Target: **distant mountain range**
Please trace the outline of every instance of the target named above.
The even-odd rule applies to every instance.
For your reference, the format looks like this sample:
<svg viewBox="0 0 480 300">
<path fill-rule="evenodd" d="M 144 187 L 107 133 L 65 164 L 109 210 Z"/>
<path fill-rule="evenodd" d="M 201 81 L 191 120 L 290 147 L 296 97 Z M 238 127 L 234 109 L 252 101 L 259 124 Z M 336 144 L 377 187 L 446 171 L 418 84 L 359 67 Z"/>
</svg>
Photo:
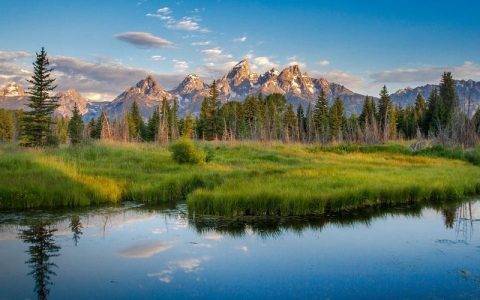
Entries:
<svg viewBox="0 0 480 300">
<path fill-rule="evenodd" d="M 360 113 L 365 96 L 354 92 L 342 85 L 328 81 L 323 78 L 312 78 L 306 73 L 302 73 L 298 65 L 289 66 L 281 71 L 272 69 L 260 75 L 250 71 L 248 60 L 242 60 L 237 64 L 226 74 L 216 81 L 220 99 L 223 102 L 235 100 L 242 100 L 249 95 L 279 93 L 284 95 L 289 102 L 295 105 L 302 105 L 306 106 L 310 103 L 314 104 L 320 92 L 324 89 L 330 101 L 339 96 L 344 102 L 347 113 Z M 89 101 L 74 90 L 63 91 L 58 93 L 60 107 L 55 111 L 55 115 L 70 116 L 75 102 L 86 120 L 99 115 L 103 109 L 111 117 L 119 117 L 129 110 L 133 102 L 137 102 L 143 117 L 148 118 L 156 107 L 160 104 L 163 98 L 171 101 L 175 98 L 178 98 L 181 116 L 189 113 L 198 114 L 203 97 L 208 96 L 210 86 L 195 74 L 190 74 L 175 88 L 171 90 L 166 90 L 151 76 L 147 77 L 123 92 L 110 102 L 97 102 Z M 457 80 L 456 88 L 461 104 L 465 111 L 475 112 L 480 103 L 480 83 L 472 80 Z M 27 97 L 23 88 L 18 83 L 10 83 L 0 90 L 0 108 L 15 109 L 26 109 Z M 391 95 L 393 102 L 402 106 L 412 104 L 419 93 L 426 98 L 437 85 L 428 85 L 412 88 L 406 88 L 396 92 Z"/>
</svg>

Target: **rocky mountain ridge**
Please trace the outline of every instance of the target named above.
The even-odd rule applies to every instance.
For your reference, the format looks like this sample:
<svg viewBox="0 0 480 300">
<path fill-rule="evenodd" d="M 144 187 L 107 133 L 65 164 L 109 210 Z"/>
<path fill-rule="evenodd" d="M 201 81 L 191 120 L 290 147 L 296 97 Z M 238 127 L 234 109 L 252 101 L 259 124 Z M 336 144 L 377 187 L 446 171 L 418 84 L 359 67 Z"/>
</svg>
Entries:
<svg viewBox="0 0 480 300">
<path fill-rule="evenodd" d="M 360 113 L 365 96 L 354 92 L 342 85 L 328 81 L 324 78 L 312 78 L 306 73 L 301 71 L 298 65 L 289 66 L 280 71 L 273 68 L 260 75 L 251 71 L 248 60 L 242 60 L 216 82 L 220 100 L 224 102 L 236 100 L 241 101 L 249 95 L 279 93 L 284 95 L 291 104 L 304 106 L 313 105 L 322 89 L 331 102 L 337 96 L 343 99 L 347 113 Z M 131 106 L 134 101 L 138 104 L 141 113 L 144 118 L 148 118 L 156 107 L 161 104 L 163 97 L 172 102 L 174 98 L 178 99 L 181 116 L 189 113 L 198 114 L 202 100 L 209 95 L 210 85 L 206 83 L 198 76 L 194 74 L 188 74 L 178 86 L 170 90 L 163 88 L 151 75 L 141 80 L 135 85 L 127 89 L 110 102 L 93 102 L 86 99 L 74 90 L 63 91 L 58 93 L 60 106 L 54 114 L 66 117 L 70 116 L 75 102 L 86 119 L 98 117 L 103 109 L 113 118 L 121 117 Z M 480 83 L 472 80 L 456 80 L 456 89 L 463 109 L 472 113 L 480 106 Z M 27 96 L 22 86 L 16 83 L 10 83 L 0 90 L 0 108 L 15 109 L 28 109 L 26 106 Z M 437 85 L 428 84 L 414 88 L 407 88 L 399 90 L 391 95 L 393 102 L 401 106 L 412 104 L 419 93 L 426 98 Z"/>
</svg>

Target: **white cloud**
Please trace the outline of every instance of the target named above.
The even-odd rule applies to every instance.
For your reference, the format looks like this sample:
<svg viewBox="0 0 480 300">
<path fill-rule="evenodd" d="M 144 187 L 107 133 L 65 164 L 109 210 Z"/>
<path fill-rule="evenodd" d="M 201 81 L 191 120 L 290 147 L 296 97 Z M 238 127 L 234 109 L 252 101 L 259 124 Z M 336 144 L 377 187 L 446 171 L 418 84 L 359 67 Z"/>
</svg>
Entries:
<svg viewBox="0 0 480 300">
<path fill-rule="evenodd" d="M 246 36 L 241 36 L 243 37 L 239 37 L 232 40 L 235 42 L 244 42 L 248 39 L 247 38 Z"/>
<path fill-rule="evenodd" d="M 462 65 L 447 67 L 449 66 L 438 66 L 414 68 L 408 68 L 404 69 L 402 68 L 372 73 L 369 77 L 376 83 L 384 84 L 387 83 L 427 83 L 438 82 L 443 72 L 448 71 L 452 72 L 454 77 L 457 79 L 467 79 L 480 80 L 480 65 L 476 63 L 468 61 L 465 61 Z"/>
<path fill-rule="evenodd" d="M 0 50 L 0 62 L 6 61 L 10 61 L 24 58 L 32 56 L 29 53 L 25 51 L 4 51 Z"/>
<path fill-rule="evenodd" d="M 207 46 L 211 44 L 211 42 L 209 41 L 200 41 L 196 42 L 192 42 L 191 45 L 194 46 Z"/>
<path fill-rule="evenodd" d="M 213 48 L 212 48 L 201 50 L 201 52 L 204 56 L 204 60 L 206 61 L 215 62 L 223 62 L 227 60 L 231 59 L 234 57 L 232 55 L 224 52 L 221 48 L 217 47 Z"/>
<path fill-rule="evenodd" d="M 158 55 L 153 55 L 155 56 L 151 56 L 151 59 L 155 61 L 164 61 L 166 58 L 164 56 Z"/>
<path fill-rule="evenodd" d="M 172 22 L 167 24 L 167 28 L 168 28 L 187 31 L 191 31 L 208 32 L 208 29 L 204 28 L 202 28 L 198 22 L 192 18 L 188 17 L 184 17 L 180 20 Z"/>
<path fill-rule="evenodd" d="M 204 32 L 202 33 L 209 32 L 209 30 L 201 26 L 198 19 L 191 17 L 185 16 L 178 20 L 171 16 L 172 10 L 168 7 L 164 7 L 159 9 L 154 13 L 149 13 L 145 15 L 148 17 L 153 17 L 162 20 L 167 28 L 171 29 L 187 31 Z"/>
<path fill-rule="evenodd" d="M 180 73 L 184 73 L 188 70 L 189 66 L 187 62 L 186 61 L 173 59 L 172 61 L 173 63 L 173 67 L 176 72 Z"/>
<path fill-rule="evenodd" d="M 277 68 L 278 64 L 271 59 L 270 57 L 264 56 L 261 56 L 257 57 L 252 57 L 250 58 L 251 62 L 251 69 L 256 72 L 263 72 L 269 70 L 273 68 Z"/>
<path fill-rule="evenodd" d="M 116 38 L 120 40 L 131 44 L 141 48 L 159 48 L 172 47 L 173 43 L 161 37 L 152 34 L 147 32 L 126 32 L 115 35 L 115 39 Z"/>
<path fill-rule="evenodd" d="M 301 61 L 297 56 L 290 56 L 292 57 L 288 57 L 287 60 L 288 61 L 286 65 L 286 66 L 290 66 L 297 65 L 301 68 L 303 69 L 307 66 L 305 62 Z"/>
<path fill-rule="evenodd" d="M 338 70 L 333 70 L 323 74 L 322 77 L 323 77 L 329 81 L 332 82 L 338 83 L 345 86 L 350 89 L 359 89 L 363 87 L 364 81 L 362 78 L 356 75 L 346 72 Z"/>
<path fill-rule="evenodd" d="M 321 60 L 317 62 L 318 65 L 323 66 L 328 66 L 330 63 L 330 61 L 326 60 Z"/>
<path fill-rule="evenodd" d="M 166 243 L 156 241 L 158 242 L 151 242 L 143 244 L 133 246 L 125 249 L 119 252 L 121 256 L 129 258 L 148 258 L 153 256 L 161 252 L 163 252 L 171 248 L 173 245 Z"/>
</svg>

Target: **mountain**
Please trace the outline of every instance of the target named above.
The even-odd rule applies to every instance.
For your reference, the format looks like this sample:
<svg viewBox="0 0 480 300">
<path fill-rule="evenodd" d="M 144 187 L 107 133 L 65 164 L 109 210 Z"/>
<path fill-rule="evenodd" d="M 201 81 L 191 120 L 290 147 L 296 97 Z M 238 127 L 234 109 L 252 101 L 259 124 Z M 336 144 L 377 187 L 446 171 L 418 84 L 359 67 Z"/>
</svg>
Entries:
<svg viewBox="0 0 480 300">
<path fill-rule="evenodd" d="M 26 95 L 24 90 L 22 86 L 17 83 L 13 82 L 8 82 L 7 85 L 2 88 L 0 88 L 0 97 L 22 97 Z"/>
<path fill-rule="evenodd" d="M 363 95 L 355 93 L 343 86 L 335 83 L 329 83 L 325 78 L 312 78 L 306 73 L 302 73 L 298 65 L 289 66 L 280 72 L 276 69 L 272 69 L 260 75 L 254 72 L 251 72 L 248 60 L 244 59 L 238 63 L 225 75 L 216 81 L 219 97 L 222 102 L 234 100 L 240 101 L 249 95 L 261 94 L 266 95 L 273 93 L 279 93 L 284 95 L 290 103 L 297 105 L 301 104 L 305 106 L 311 103 L 313 105 L 322 89 L 326 92 L 328 98 L 331 102 L 337 95 L 345 101 L 345 107 L 348 113 L 358 113 L 361 108 L 364 99 Z M 188 112 L 195 114 L 199 112 L 201 103 L 204 97 L 208 96 L 209 92 L 209 85 L 205 84 L 197 75 L 188 75 L 178 87 L 168 92 L 173 96 L 179 98 L 180 111 L 183 115 Z"/>
<path fill-rule="evenodd" d="M 146 78 L 140 81 L 134 86 L 126 90 L 105 106 L 104 109 L 109 116 L 113 118 L 117 118 L 122 116 L 129 111 L 133 103 L 136 102 L 139 108 L 141 114 L 144 118 L 148 118 L 153 112 L 155 108 L 161 104 L 162 99 L 172 100 L 173 96 L 167 91 L 151 76 L 147 76 Z"/>
<path fill-rule="evenodd" d="M 188 74 L 185 78 L 177 87 L 169 92 L 172 95 L 177 98 L 179 102 L 179 106 L 180 114 L 184 115 L 188 112 L 195 112 L 200 110 L 200 106 L 203 99 L 208 96 L 209 92 L 209 86 L 203 82 L 204 81 L 194 74 Z"/>
<path fill-rule="evenodd" d="M 88 112 L 88 100 L 81 96 L 79 92 L 73 89 L 68 90 L 57 93 L 57 99 L 59 106 L 55 111 L 54 115 L 58 116 L 67 117 L 71 117 L 74 107 L 75 103 L 76 103 L 81 114 L 84 115 Z"/>
<path fill-rule="evenodd" d="M 57 93 L 59 107 L 54 112 L 54 116 L 71 117 L 75 102 L 77 104 L 81 114 L 87 119 L 95 118 L 99 116 L 104 102 L 91 102 L 85 98 L 77 91 L 73 89 L 68 89 L 70 90 L 62 91 Z M 23 87 L 17 83 L 12 82 L 0 89 L 0 108 L 12 110 L 29 110 L 28 105 L 28 97 L 25 92 Z"/>
<path fill-rule="evenodd" d="M 479 108 L 480 104 L 480 82 L 475 81 L 471 80 L 455 80 L 455 87 L 457 95 L 459 99 L 460 104 L 463 110 L 471 115 Z M 427 99 L 434 88 L 439 88 L 439 85 L 428 84 L 427 85 L 421 86 L 414 88 L 407 87 L 396 92 L 391 95 L 392 101 L 397 104 L 403 107 L 415 103 L 416 96 L 419 94 L 423 95 L 424 98 Z"/>
<path fill-rule="evenodd" d="M 289 103 L 306 106 L 315 104 L 316 99 L 322 90 L 326 93 L 328 99 L 331 103 L 335 97 L 339 97 L 343 100 L 347 114 L 360 113 L 365 96 L 354 92 L 342 85 L 328 81 L 324 78 L 314 78 L 301 71 L 298 65 L 289 66 L 280 71 L 272 69 L 260 75 L 251 71 L 249 63 L 246 59 L 236 64 L 230 71 L 216 81 L 219 94 L 220 101 L 224 102 L 236 100 L 241 101 L 249 95 L 279 93 L 284 95 Z M 69 117 L 76 102 L 85 120 L 98 117 L 104 109 L 110 117 L 117 118 L 123 116 L 125 112 L 129 111 L 133 102 L 137 102 L 142 116 L 146 119 L 150 117 L 156 107 L 160 105 L 163 97 L 170 101 L 177 97 L 179 104 L 179 111 L 182 116 L 188 113 L 198 114 L 203 99 L 209 95 L 209 86 L 198 76 L 190 73 L 176 88 L 166 91 L 152 76 L 148 76 L 123 92 L 110 102 L 90 102 L 74 90 L 63 91 L 58 93 L 60 106 L 54 114 Z M 469 111 L 472 115 L 480 106 L 480 83 L 472 80 L 456 80 L 456 91 L 464 111 Z M 0 108 L 13 109 L 28 109 L 26 105 L 28 98 L 22 86 L 13 82 L 0 89 Z M 436 85 L 429 84 L 413 88 L 406 88 L 396 92 L 391 95 L 393 102 L 401 106 L 413 104 L 418 93 L 422 94 L 426 99 Z"/>
</svg>

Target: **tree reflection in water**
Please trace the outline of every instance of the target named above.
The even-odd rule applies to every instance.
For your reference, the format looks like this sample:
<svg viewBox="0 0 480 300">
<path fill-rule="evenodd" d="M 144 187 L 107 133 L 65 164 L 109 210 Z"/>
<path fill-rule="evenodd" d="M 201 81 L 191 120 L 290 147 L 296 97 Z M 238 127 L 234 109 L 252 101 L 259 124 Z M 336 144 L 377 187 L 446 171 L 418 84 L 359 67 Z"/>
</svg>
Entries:
<svg viewBox="0 0 480 300">
<path fill-rule="evenodd" d="M 48 222 L 40 221 L 31 225 L 26 229 L 20 231 L 19 236 L 23 241 L 25 243 L 29 245 L 28 250 L 25 252 L 29 255 L 29 259 L 25 262 L 31 269 L 29 274 L 34 278 L 35 288 L 38 299 L 46 299 L 50 291 L 49 286 L 53 284 L 51 277 L 57 274 L 52 270 L 57 267 L 56 264 L 51 261 L 51 258 L 59 255 L 58 253 L 61 248 L 55 243 L 54 233 L 56 229 L 52 228 Z"/>
<path fill-rule="evenodd" d="M 457 234 L 457 238 L 462 241 L 466 243 L 470 242 L 472 240 L 474 231 L 474 227 L 476 223 L 480 222 L 480 216 L 477 215 L 475 211 L 475 205 L 470 201 L 460 205 L 456 211 L 456 220 L 455 229 Z"/>
<path fill-rule="evenodd" d="M 83 226 L 78 215 L 73 215 L 70 220 L 70 222 L 69 227 L 72 233 L 72 238 L 74 242 L 74 245 L 77 246 L 82 234 L 83 234 L 81 230 L 82 230 Z"/>
</svg>

